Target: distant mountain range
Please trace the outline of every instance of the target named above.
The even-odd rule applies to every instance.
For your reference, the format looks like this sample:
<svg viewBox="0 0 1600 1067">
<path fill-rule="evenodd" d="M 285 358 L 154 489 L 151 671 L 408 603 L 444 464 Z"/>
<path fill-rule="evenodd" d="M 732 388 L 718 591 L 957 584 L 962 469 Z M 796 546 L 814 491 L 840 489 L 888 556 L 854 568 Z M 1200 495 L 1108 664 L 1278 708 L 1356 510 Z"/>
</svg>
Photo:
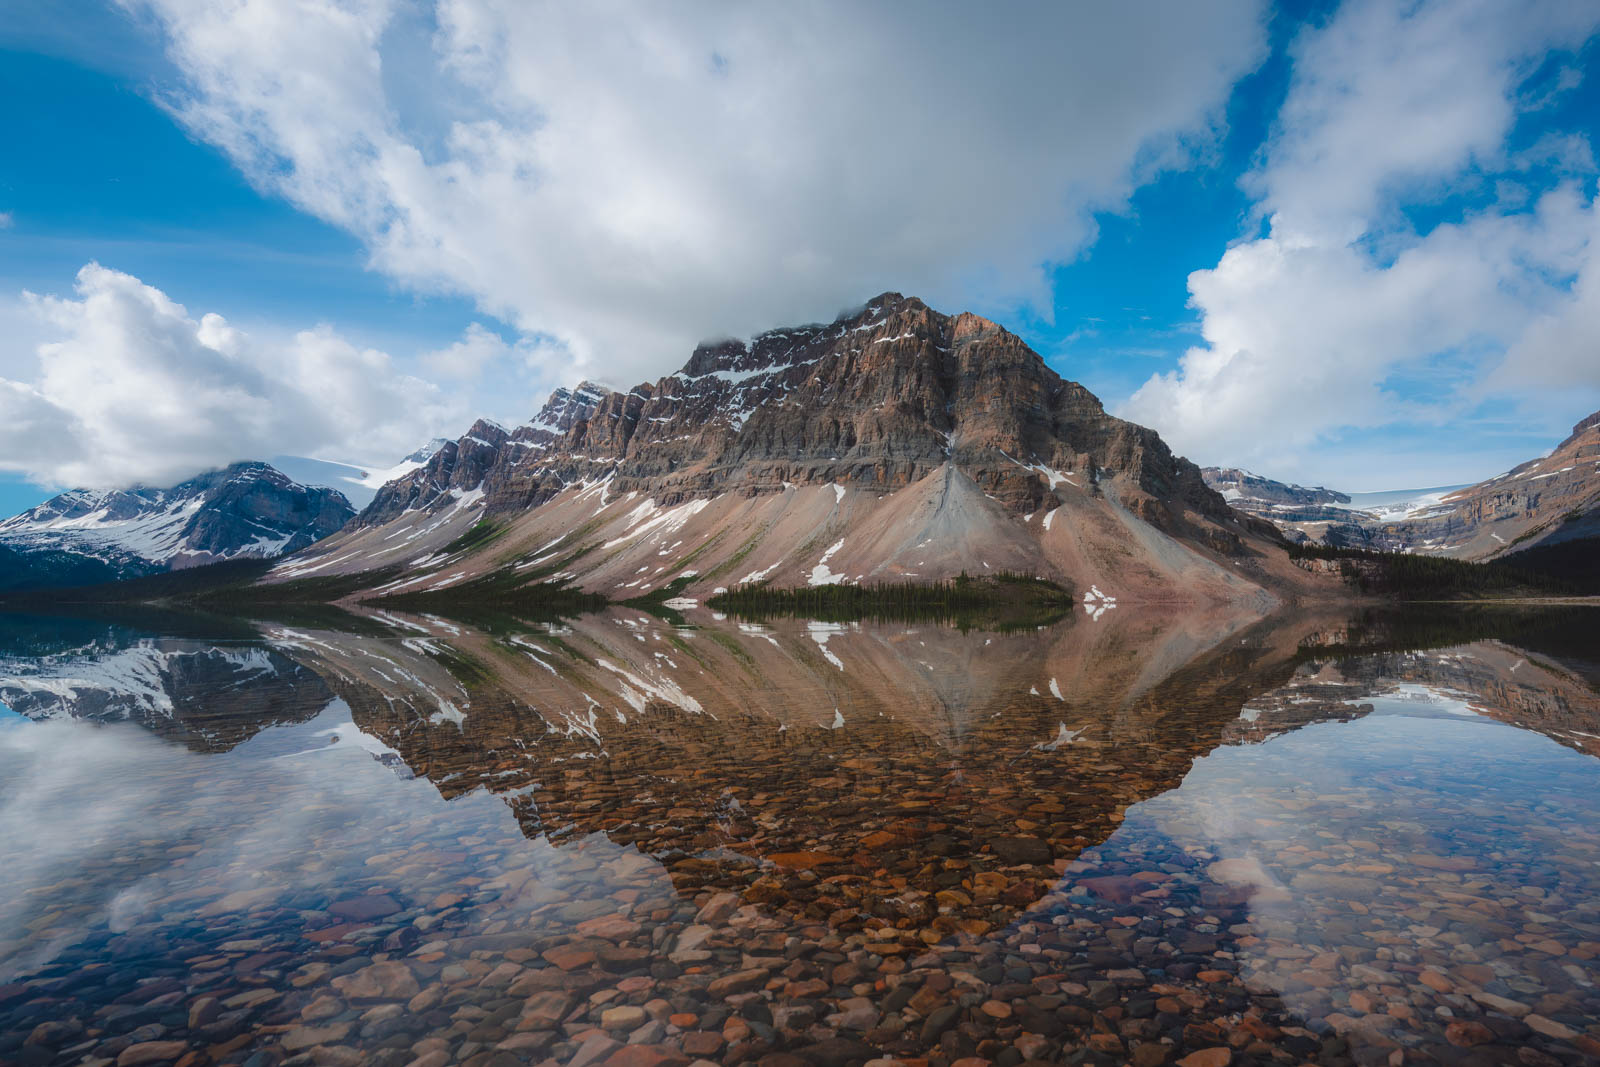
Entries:
<svg viewBox="0 0 1600 1067">
<path fill-rule="evenodd" d="M 275 579 L 369 573 L 383 592 L 466 589 L 492 575 L 499 584 L 555 578 L 616 599 L 669 592 L 700 596 L 744 584 L 794 586 L 934 579 L 1008 571 L 1070 581 L 1091 600 L 1257 597 L 1266 586 L 1304 579 L 1280 552 L 1265 552 L 1278 538 L 1272 526 L 1234 512 L 1191 462 L 1175 457 L 1154 431 L 1111 417 L 1085 387 L 1061 378 L 1015 335 L 976 314 L 944 315 L 916 299 L 888 293 L 829 324 L 799 326 L 698 347 L 678 373 L 620 392 L 592 383 L 556 391 L 533 421 L 510 429 L 485 420 L 383 489 L 350 527 L 277 567 Z"/>
<path fill-rule="evenodd" d="M 1600 536 L 1600 414 L 1586 418 L 1554 452 L 1478 485 L 1366 496 L 1284 483 L 1235 468 L 1198 468 L 1170 451 L 1156 432 L 1111 416 L 1085 387 L 1061 378 L 1015 335 L 976 314 L 942 315 L 917 299 L 888 292 L 837 320 L 700 345 L 679 372 L 622 392 L 589 382 L 555 391 L 533 420 L 512 429 L 481 419 L 456 441 L 435 440 L 385 470 L 299 457 L 236 464 L 169 488 L 68 492 L 0 524 L 0 591 L 100 583 L 245 557 L 284 558 L 267 580 L 346 576 L 380 594 L 507 589 L 543 581 L 564 582 L 611 599 L 703 597 L 751 584 L 787 587 L 931 580 L 1012 573 L 1074 585 L 1097 620 L 1120 601 L 1259 600 L 1317 583 L 1280 551 L 1284 540 L 1487 559 L 1518 549 Z"/>
<path fill-rule="evenodd" d="M 1549 453 L 1480 483 L 1398 493 L 1352 495 L 1326 489 L 1288 485 L 1232 468 L 1205 468 L 1206 483 L 1224 494 L 1234 508 L 1273 522 L 1292 540 L 1351 547 L 1442 555 L 1471 560 L 1487 560 L 1530 548 L 1554 546 L 1600 536 L 1600 415 L 1600 411 L 1576 423 L 1570 436 Z"/>
<path fill-rule="evenodd" d="M 72 490 L 0 523 L 0 590 L 95 584 L 240 558 L 271 558 L 294 552 L 340 529 L 356 512 L 347 499 L 334 489 L 301 485 L 266 463 L 248 462 L 209 472 L 172 487 L 100 491 Z"/>
</svg>

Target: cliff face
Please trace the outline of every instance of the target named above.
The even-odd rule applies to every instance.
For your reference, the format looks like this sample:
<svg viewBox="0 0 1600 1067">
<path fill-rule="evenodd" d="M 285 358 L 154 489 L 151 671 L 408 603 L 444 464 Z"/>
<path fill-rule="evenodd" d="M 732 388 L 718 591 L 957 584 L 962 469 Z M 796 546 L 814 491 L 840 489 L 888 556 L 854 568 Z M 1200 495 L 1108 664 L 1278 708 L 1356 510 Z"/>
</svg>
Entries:
<svg viewBox="0 0 1600 1067">
<path fill-rule="evenodd" d="M 387 487 L 359 519 L 363 525 L 379 525 L 415 507 L 440 509 L 481 488 L 486 514 L 514 512 L 542 503 L 572 483 L 611 476 L 615 492 L 645 492 L 662 505 L 729 491 L 750 495 L 782 491 L 785 485 L 838 484 L 895 490 L 912 484 L 949 461 L 961 466 L 983 490 L 1020 515 L 1043 507 L 1053 479 L 1093 485 L 1102 469 L 1133 472 L 1148 495 L 1183 508 L 1226 519 L 1227 507 L 1189 462 L 1174 457 L 1155 432 L 1107 415 L 1099 401 L 1080 385 L 1063 380 L 1015 335 L 976 315 L 943 316 L 916 299 L 886 293 L 856 315 L 827 326 L 806 326 L 698 347 L 680 372 L 621 394 L 586 382 L 574 391 L 558 390 L 533 421 L 510 432 L 483 421 L 417 471 Z"/>
<path fill-rule="evenodd" d="M 1200 566 L 1220 585 L 1236 586 L 1230 560 L 1250 558 L 1277 534 L 1267 524 L 1235 514 L 1191 462 L 1174 456 L 1155 432 L 1110 416 L 1088 390 L 1057 375 L 1015 335 L 978 315 L 941 315 L 919 300 L 889 293 L 833 323 L 769 331 L 750 340 L 703 344 L 676 374 L 619 393 L 590 383 L 556 392 L 533 420 L 512 430 L 481 421 L 417 470 L 385 487 L 344 536 L 283 568 L 284 576 L 399 564 L 396 542 L 431 568 L 437 550 L 479 518 L 523 536 L 498 538 L 494 565 L 533 567 L 540 547 L 563 535 L 562 552 L 587 544 L 599 549 L 562 574 L 600 592 L 651 588 L 657 583 L 631 575 L 666 571 L 700 549 L 701 563 L 725 563 L 734 556 L 758 565 L 720 577 L 798 585 L 825 561 L 823 578 L 852 581 L 1011 569 L 1055 577 L 1096 577 L 1106 566 L 1083 566 L 1083 555 L 1123 555 L 1161 582 Z M 641 522 L 657 552 L 646 567 L 619 572 Z M 461 558 L 449 564 L 467 579 L 483 571 L 486 560 Z M 712 567 L 696 566 L 688 577 L 709 586 Z M 816 554 L 791 576 L 780 564 Z M 663 526 L 684 534 L 662 545 Z"/>
</svg>

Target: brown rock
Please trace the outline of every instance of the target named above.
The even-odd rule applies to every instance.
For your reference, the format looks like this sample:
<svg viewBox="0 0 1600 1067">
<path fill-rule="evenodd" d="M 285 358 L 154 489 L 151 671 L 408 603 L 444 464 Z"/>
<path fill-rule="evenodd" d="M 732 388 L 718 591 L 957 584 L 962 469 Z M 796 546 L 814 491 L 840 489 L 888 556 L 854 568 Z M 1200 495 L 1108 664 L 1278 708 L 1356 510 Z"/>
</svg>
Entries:
<svg viewBox="0 0 1600 1067">
<path fill-rule="evenodd" d="M 139 1067 L 178 1059 L 189 1048 L 186 1041 L 149 1041 L 130 1045 L 119 1054 L 116 1061 L 117 1067 Z"/>
<path fill-rule="evenodd" d="M 1469 1020 L 1459 1020 L 1449 1023 L 1445 1028 L 1445 1037 L 1450 1044 L 1463 1048 L 1492 1043 L 1495 1039 L 1494 1033 L 1484 1024 Z"/>
<path fill-rule="evenodd" d="M 604 1062 L 606 1067 L 681 1067 L 689 1062 L 687 1057 L 669 1048 L 658 1045 L 625 1045 L 611 1054 Z"/>
<path fill-rule="evenodd" d="M 1192 1053 L 1178 1060 L 1179 1067 L 1227 1067 L 1232 1062 L 1233 1054 L 1232 1050 L 1226 1047 L 1214 1047 Z"/>
<path fill-rule="evenodd" d="M 594 1031 L 584 1037 L 569 1061 L 567 1067 L 585 1067 L 590 1064 L 602 1063 L 615 1051 L 621 1047 L 620 1043 L 608 1037 L 601 1031 Z"/>
<path fill-rule="evenodd" d="M 521 1031 L 548 1030 L 555 1029 L 570 1011 L 573 1005 L 573 998 L 565 992 L 552 990 L 534 994 L 524 1004 L 521 1017 L 515 1028 Z"/>
<path fill-rule="evenodd" d="M 1517 1018 L 1521 1018 L 1529 1014 L 1532 1010 L 1527 1004 L 1504 997 L 1482 991 L 1476 991 L 1471 994 L 1473 1000 L 1487 1008 Z"/>
<path fill-rule="evenodd" d="M 794 869 L 809 869 L 821 866 L 835 865 L 845 862 L 840 858 L 828 853 L 817 851 L 801 851 L 797 852 L 775 853 L 765 857 L 779 867 Z"/>
<path fill-rule="evenodd" d="M 1146 1041 L 1138 1045 L 1131 1053 L 1130 1062 L 1134 1067 L 1160 1067 L 1168 1062 L 1171 1057 L 1173 1050 L 1168 1046 L 1155 1042 Z"/>
<path fill-rule="evenodd" d="M 1104 876 L 1084 879 L 1078 883 L 1095 895 L 1117 903 L 1127 903 L 1146 887 L 1131 877 L 1121 876 Z"/>
<path fill-rule="evenodd" d="M 188 1016 L 188 1029 L 194 1030 L 206 1025 L 213 1021 L 220 1015 L 221 1007 L 219 1000 L 213 996 L 199 997 L 191 1006 Z"/>
<path fill-rule="evenodd" d="M 1441 993 L 1451 993 L 1454 987 L 1451 982 L 1438 972 L 1430 970 L 1423 970 L 1418 976 L 1418 981 L 1429 988 Z"/>
<path fill-rule="evenodd" d="M 362 1000 L 378 999 L 407 1000 L 420 992 L 420 987 L 415 977 L 405 964 L 396 960 L 373 964 L 354 973 L 333 979 L 332 985 L 349 999 Z"/>
<path fill-rule="evenodd" d="M 707 988 L 708 995 L 714 999 L 721 999 L 734 994 L 755 990 L 765 984 L 769 972 L 763 969 L 748 969 L 718 978 L 712 981 Z"/>
<path fill-rule="evenodd" d="M 569 971 L 595 963 L 597 958 L 594 952 L 580 946 L 568 944 L 555 946 L 543 952 L 541 958 L 564 971 Z"/>
<path fill-rule="evenodd" d="M 731 891 L 714 894 L 695 916 L 695 923 L 710 926 L 715 926 L 723 922 L 737 910 L 741 903 L 739 895 Z"/>
<path fill-rule="evenodd" d="M 621 941 L 629 939 L 640 932 L 642 925 L 621 915 L 608 915 L 590 919 L 578 924 L 576 932 L 587 937 L 597 937 L 613 941 Z"/>
<path fill-rule="evenodd" d="M 385 917 L 399 912 L 401 908 L 398 902 L 389 894 L 368 894 L 339 901 L 327 907 L 328 913 L 344 919 L 363 922 Z"/>
<path fill-rule="evenodd" d="M 328 1044 L 342 1040 L 349 1032 L 351 1027 L 349 1023 L 335 1023 L 321 1027 L 298 1026 L 285 1033 L 281 1039 L 282 1047 L 287 1051 L 296 1052 L 315 1046 Z"/>
<path fill-rule="evenodd" d="M 600 1022 L 601 1028 L 610 1031 L 632 1031 L 645 1023 L 649 1017 L 642 1007 L 624 1005 L 606 1009 L 602 1012 Z"/>
<path fill-rule="evenodd" d="M 708 1058 L 716 1056 L 726 1043 L 721 1033 L 712 1031 L 695 1031 L 684 1035 L 681 1042 L 682 1049 L 687 1055 Z"/>
<path fill-rule="evenodd" d="M 1578 1036 L 1578 1032 L 1567 1026 L 1557 1021 L 1536 1013 L 1530 1013 L 1521 1020 L 1528 1026 L 1537 1032 L 1549 1037 L 1566 1041 L 1572 1041 Z"/>
<path fill-rule="evenodd" d="M 335 997 L 324 995 L 318 997 L 301 1010 L 301 1018 L 313 1022 L 338 1015 L 346 1009 L 343 1002 Z"/>
<path fill-rule="evenodd" d="M 539 1051 L 553 1042 L 555 1035 L 548 1031 L 525 1031 L 516 1033 L 497 1043 L 495 1047 L 499 1050 L 514 1053 L 529 1053 Z"/>
</svg>

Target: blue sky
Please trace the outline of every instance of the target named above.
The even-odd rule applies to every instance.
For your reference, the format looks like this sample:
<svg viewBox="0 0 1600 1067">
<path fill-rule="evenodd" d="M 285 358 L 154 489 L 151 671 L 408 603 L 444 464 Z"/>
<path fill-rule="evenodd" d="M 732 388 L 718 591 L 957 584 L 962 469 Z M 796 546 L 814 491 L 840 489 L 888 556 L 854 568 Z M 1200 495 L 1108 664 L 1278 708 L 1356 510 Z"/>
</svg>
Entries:
<svg viewBox="0 0 1600 1067">
<path fill-rule="evenodd" d="M 551 387 L 587 375 L 620 386 L 673 371 L 696 339 L 819 318 L 885 288 L 917 293 L 944 310 L 976 309 L 1017 330 L 1055 367 L 1202 463 L 1239 463 L 1275 477 L 1362 490 L 1477 480 L 1548 448 L 1600 400 L 1600 246 L 1592 242 L 1600 97 L 1592 14 L 1555 2 L 1512 13 L 1481 3 L 1222 4 L 1204 20 L 1043 10 L 1005 24 L 950 5 L 911 27 L 847 4 L 796 15 L 746 7 L 652 14 L 634 34 L 615 33 L 602 14 L 532 6 L 495 21 L 472 0 L 286 5 L 258 0 L 234 20 L 173 0 L 115 6 L 23 0 L 0 32 L 0 91 L 25 105 L 0 112 L 0 512 L 18 511 L 65 484 L 169 480 L 230 459 L 286 452 L 384 465 L 436 433 L 459 433 L 475 415 L 526 419 Z M 965 79 L 931 76 L 957 59 Z"/>
</svg>

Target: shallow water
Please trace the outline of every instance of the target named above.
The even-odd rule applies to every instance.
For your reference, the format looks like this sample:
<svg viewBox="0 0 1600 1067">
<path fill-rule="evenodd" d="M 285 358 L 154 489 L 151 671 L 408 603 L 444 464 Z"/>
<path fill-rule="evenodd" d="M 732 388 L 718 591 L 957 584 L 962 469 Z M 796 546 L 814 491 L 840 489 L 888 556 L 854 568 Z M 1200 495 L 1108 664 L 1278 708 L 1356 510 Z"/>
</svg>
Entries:
<svg viewBox="0 0 1600 1067">
<path fill-rule="evenodd" d="M 0 619 L 0 787 L 0 1061 L 20 1063 L 413 1064 L 930 1061 L 1156 1063 L 1582 1063 L 1600 1055 L 1600 714 L 1588 612 L 1448 617 L 1180 616 L 1122 608 L 1045 630 L 968 634 L 946 627 L 725 620 L 693 611 L 686 627 L 625 610 L 553 626 L 390 615 L 302 625 Z"/>
</svg>

